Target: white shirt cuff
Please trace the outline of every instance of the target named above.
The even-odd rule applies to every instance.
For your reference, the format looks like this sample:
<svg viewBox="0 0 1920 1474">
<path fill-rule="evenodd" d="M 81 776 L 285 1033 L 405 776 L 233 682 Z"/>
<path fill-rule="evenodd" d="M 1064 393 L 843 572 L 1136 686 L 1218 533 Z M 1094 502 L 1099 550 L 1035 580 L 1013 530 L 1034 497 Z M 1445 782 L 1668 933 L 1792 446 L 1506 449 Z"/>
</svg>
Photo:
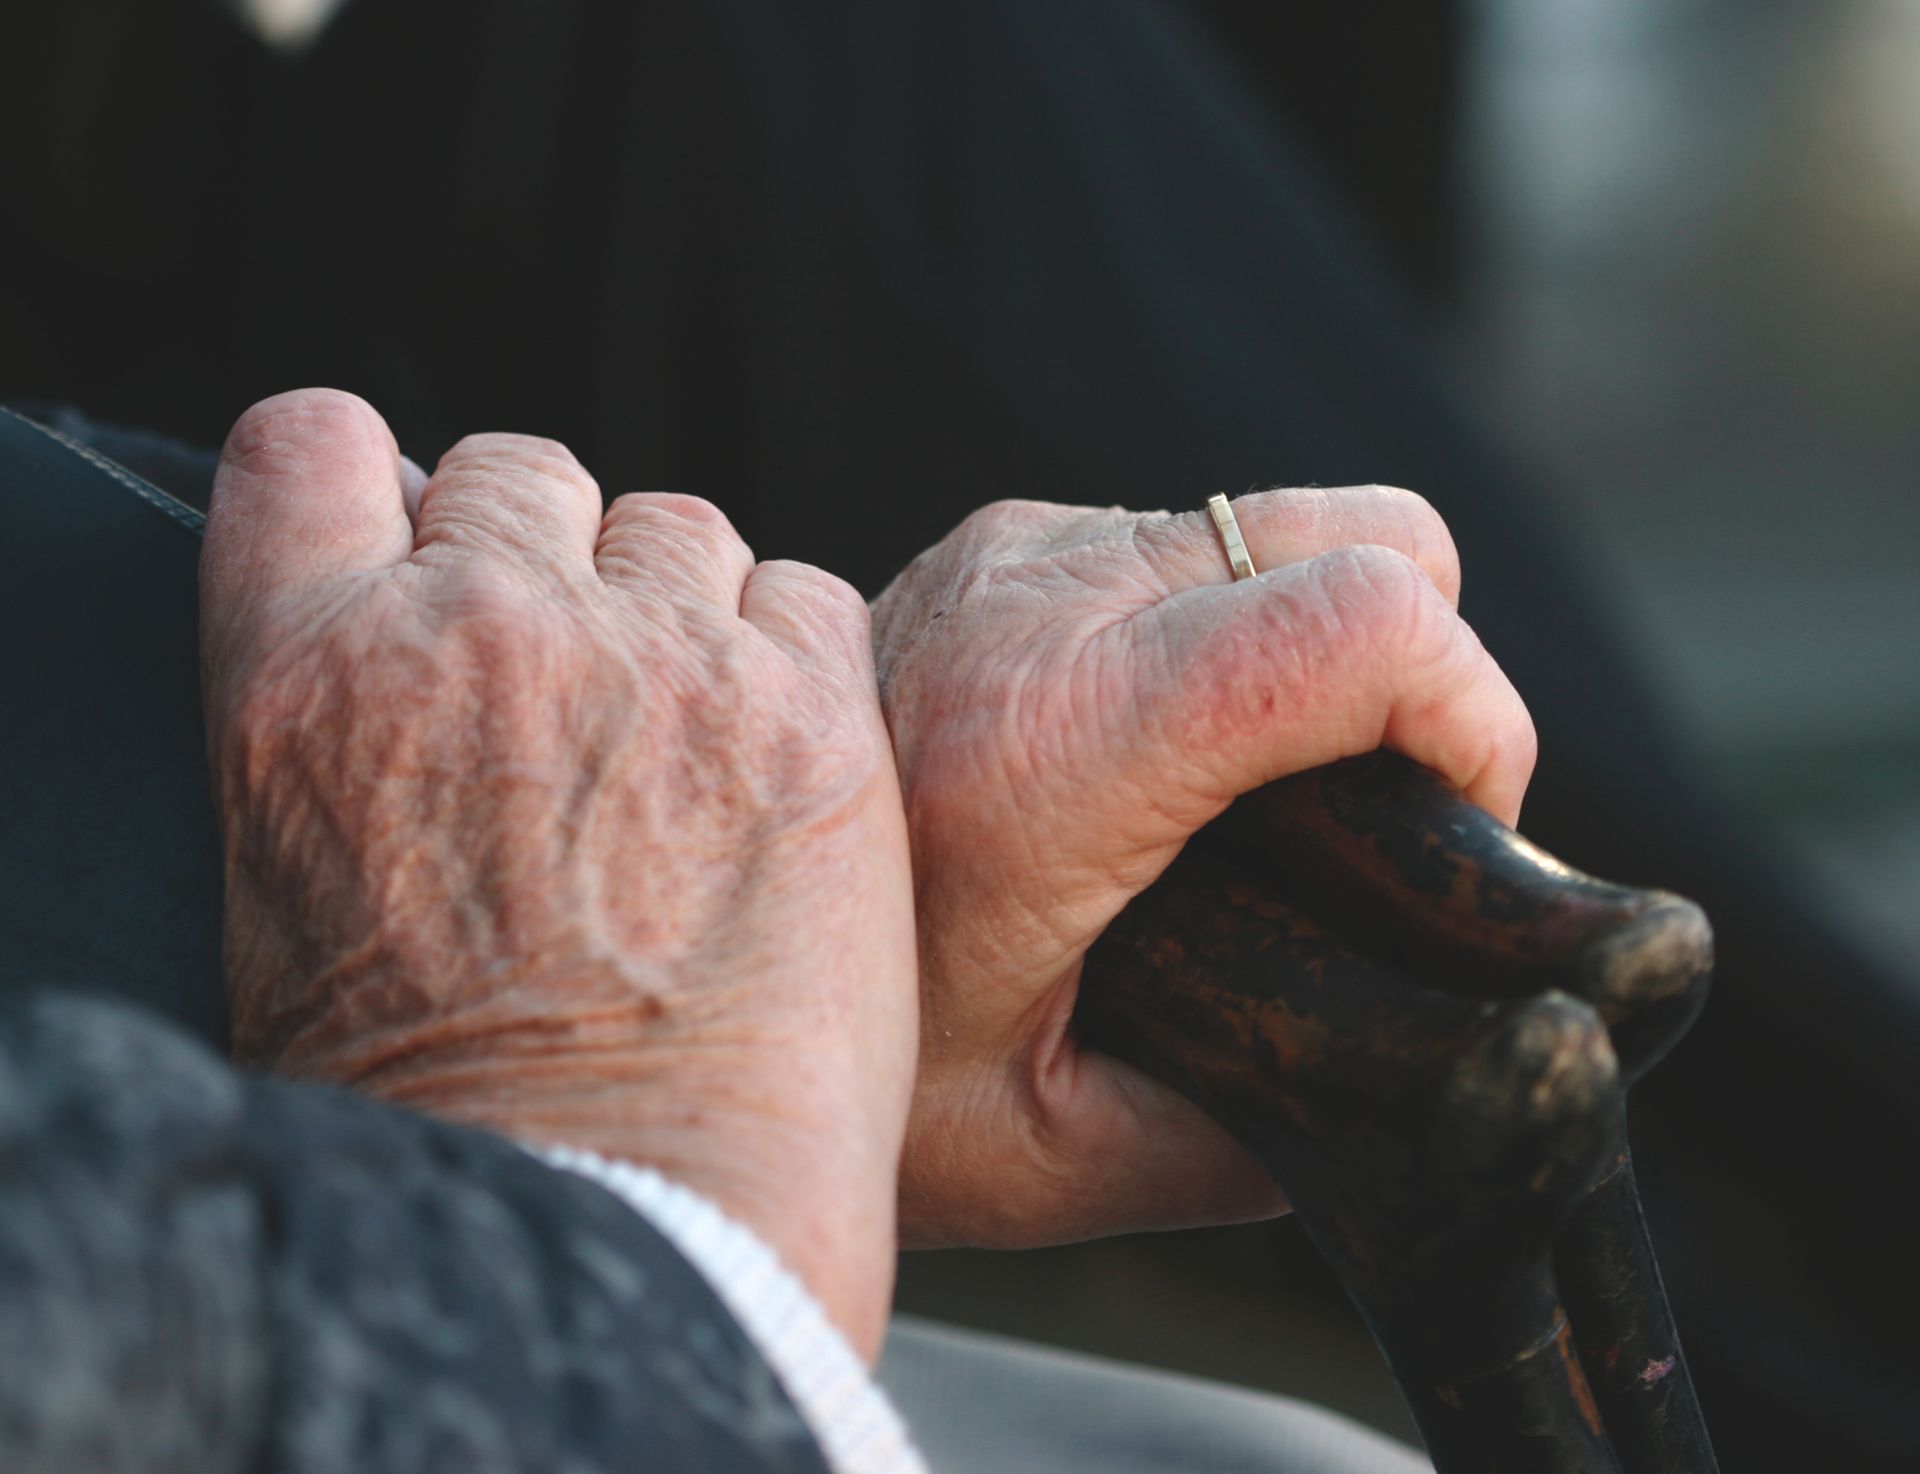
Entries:
<svg viewBox="0 0 1920 1474">
<path fill-rule="evenodd" d="M 701 1274 L 774 1371 L 819 1444 L 834 1474 L 928 1474 L 899 1416 L 862 1363 L 800 1280 L 782 1266 L 771 1248 L 705 1198 L 664 1178 L 656 1170 L 573 1148 L 528 1145 L 527 1150 L 550 1165 L 590 1179 L 622 1199 L 667 1239 Z"/>
</svg>

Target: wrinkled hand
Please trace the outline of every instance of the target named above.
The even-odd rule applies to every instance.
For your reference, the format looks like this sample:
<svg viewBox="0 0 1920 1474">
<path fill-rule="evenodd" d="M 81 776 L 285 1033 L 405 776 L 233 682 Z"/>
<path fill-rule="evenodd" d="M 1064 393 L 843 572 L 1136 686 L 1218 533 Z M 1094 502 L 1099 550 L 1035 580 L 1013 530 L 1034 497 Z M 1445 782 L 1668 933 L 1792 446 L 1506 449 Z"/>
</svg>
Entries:
<svg viewBox="0 0 1920 1474">
<path fill-rule="evenodd" d="M 224 450 L 202 567 L 204 690 L 228 868 L 225 953 L 237 1052 L 246 1063 L 356 1088 L 464 1122 L 651 1164 L 716 1201 L 775 1245 L 858 1345 L 877 1347 L 891 1283 L 896 1165 L 911 1083 L 915 1028 L 913 924 L 899 793 L 874 689 L 866 608 L 845 584 L 806 565 L 756 562 L 724 517 L 707 502 L 673 495 L 625 495 L 604 512 L 598 488 L 562 445 L 496 434 L 461 441 L 422 486 L 376 413 L 353 397 L 315 390 L 269 400 L 242 417 Z"/>
<path fill-rule="evenodd" d="M 1498 817 L 1514 820 L 1535 758 L 1533 727 L 1520 700 L 1455 611 L 1460 571 L 1447 529 L 1420 497 L 1385 488 L 1257 493 L 1235 503 L 1260 576 L 1235 584 L 1206 511 L 1173 516 L 1027 503 L 990 505 L 913 563 L 874 605 L 877 666 L 907 807 L 921 936 L 922 1057 L 902 1172 L 901 1227 L 908 1242 L 1018 1245 L 1262 1216 L 1282 1207 L 1270 1180 L 1226 1135 L 1184 1100 L 1112 1059 L 1078 1048 L 1069 1026 L 1084 952 L 1131 897 L 1159 876 L 1187 838 L 1241 793 L 1290 773 L 1387 745 L 1442 772 Z"/>
</svg>

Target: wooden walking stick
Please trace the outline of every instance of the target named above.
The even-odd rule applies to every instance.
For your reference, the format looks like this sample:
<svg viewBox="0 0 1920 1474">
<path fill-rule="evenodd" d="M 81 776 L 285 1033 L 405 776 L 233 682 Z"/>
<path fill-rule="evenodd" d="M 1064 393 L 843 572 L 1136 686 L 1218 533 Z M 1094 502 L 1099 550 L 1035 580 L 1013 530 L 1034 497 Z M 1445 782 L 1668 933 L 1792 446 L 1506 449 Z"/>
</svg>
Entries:
<svg viewBox="0 0 1920 1474">
<path fill-rule="evenodd" d="M 1703 1002 L 1711 939 L 1699 910 L 1678 897 L 1611 886 L 1571 870 L 1511 833 L 1426 770 L 1384 752 L 1298 776 L 1243 797 L 1120 916 L 1088 957 L 1079 1020 L 1085 1038 L 1180 1088 L 1223 1122 L 1269 1167 L 1361 1309 L 1394 1370 L 1441 1474 L 1546 1471 L 1706 1474 L 1715 1466 L 1645 1230 L 1626 1150 L 1624 1091 L 1682 1035 Z"/>
<path fill-rule="evenodd" d="M 1391 754 L 1381 753 L 1307 774 L 1256 797 L 1254 828 L 1273 873 L 1320 911 L 1361 927 L 1367 915 L 1392 921 L 1375 939 L 1378 950 L 1437 986 L 1469 995 L 1558 987 L 1591 1003 L 1608 1026 L 1626 1090 L 1675 1045 L 1705 1004 L 1712 959 L 1711 931 L 1698 907 L 1671 894 L 1614 886 L 1571 870 L 1520 839 L 1428 770 Z M 1626 1468 L 1663 1474 L 1714 1468 L 1713 1456 L 1660 1277 L 1634 1178 L 1622 1111 L 1606 1171 L 1558 1236 L 1558 1278 L 1587 1374 Z"/>
</svg>

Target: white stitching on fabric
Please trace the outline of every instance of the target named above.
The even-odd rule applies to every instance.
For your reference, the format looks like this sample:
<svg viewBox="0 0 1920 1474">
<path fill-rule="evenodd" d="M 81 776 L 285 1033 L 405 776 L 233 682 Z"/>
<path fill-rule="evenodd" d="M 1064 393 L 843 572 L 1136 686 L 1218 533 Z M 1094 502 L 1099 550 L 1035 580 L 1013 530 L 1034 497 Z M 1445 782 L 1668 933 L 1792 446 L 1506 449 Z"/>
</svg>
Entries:
<svg viewBox="0 0 1920 1474">
<path fill-rule="evenodd" d="M 52 428 L 0 406 L 0 413 L 55 441 L 107 474 L 159 511 L 195 534 L 201 533 L 205 525 L 205 515 L 175 498 L 106 456 Z"/>
</svg>

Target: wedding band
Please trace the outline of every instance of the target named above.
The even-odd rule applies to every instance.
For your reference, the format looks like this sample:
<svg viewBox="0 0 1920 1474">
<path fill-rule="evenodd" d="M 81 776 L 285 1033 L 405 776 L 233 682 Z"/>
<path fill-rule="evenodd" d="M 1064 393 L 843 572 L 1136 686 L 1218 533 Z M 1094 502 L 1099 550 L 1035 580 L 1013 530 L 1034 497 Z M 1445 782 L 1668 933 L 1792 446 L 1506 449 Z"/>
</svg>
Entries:
<svg viewBox="0 0 1920 1474">
<path fill-rule="evenodd" d="M 1238 581 L 1254 577 L 1257 571 L 1243 537 L 1230 501 L 1224 494 L 1215 494 L 1209 498 L 1207 505 L 1223 542 L 1234 580 Z"/>
</svg>

